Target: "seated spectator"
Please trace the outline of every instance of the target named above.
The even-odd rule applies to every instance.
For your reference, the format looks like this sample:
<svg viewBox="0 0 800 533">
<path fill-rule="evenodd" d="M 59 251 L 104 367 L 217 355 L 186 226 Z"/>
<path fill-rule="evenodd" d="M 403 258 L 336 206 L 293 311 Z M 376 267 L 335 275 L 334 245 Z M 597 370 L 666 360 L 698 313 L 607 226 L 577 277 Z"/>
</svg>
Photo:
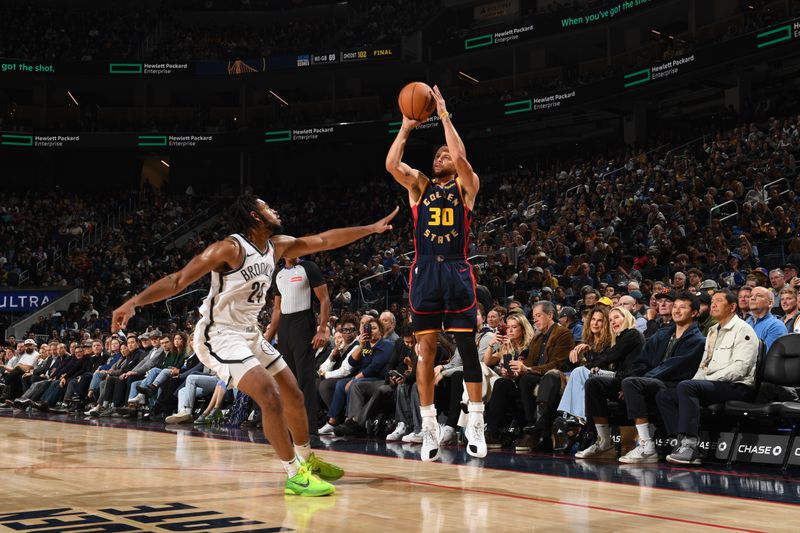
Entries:
<svg viewBox="0 0 800 533">
<path fill-rule="evenodd" d="M 565 428 L 576 435 L 585 424 L 585 383 L 596 376 L 613 377 L 616 369 L 624 367 L 628 359 L 634 360 L 640 353 L 645 341 L 643 335 L 636 329 L 633 317 L 626 309 L 619 307 L 611 310 L 606 317 L 606 312 L 596 309 L 592 315 L 588 330 L 589 334 L 585 335 L 583 343 L 575 347 L 570 353 L 570 362 L 583 364 L 571 372 L 563 395 L 557 409 L 562 412 Z"/>
<path fill-rule="evenodd" d="M 447 420 L 443 426 L 440 436 L 440 445 L 455 444 L 457 437 L 458 420 L 461 413 L 461 402 L 464 391 L 463 370 L 463 364 L 457 351 L 448 363 L 434 367 L 434 377 L 435 383 L 445 379 L 449 381 L 449 398 L 446 410 Z M 479 354 L 484 354 L 494 339 L 495 331 L 484 322 L 484 307 L 479 303 L 477 307 L 477 332 L 475 338 Z"/>
<path fill-rule="evenodd" d="M 750 309 L 750 315 L 747 319 L 747 322 L 754 330 L 759 339 L 765 343 L 767 352 L 773 343 L 777 338 L 786 334 L 787 330 L 785 324 L 771 313 L 775 297 L 771 290 L 764 287 L 754 287 L 751 292 L 749 305 Z"/>
<path fill-rule="evenodd" d="M 119 338 L 108 338 L 105 343 L 97 339 L 84 342 L 84 347 L 87 354 L 85 358 L 84 372 L 69 382 L 65 391 L 64 399 L 70 404 L 69 412 L 83 412 L 88 399 L 88 393 L 95 378 L 95 374 L 101 367 L 110 368 L 119 358 L 119 350 L 120 342 Z M 108 346 L 109 350 L 104 349 L 104 345 Z M 112 349 L 112 340 L 114 344 Z"/>
<path fill-rule="evenodd" d="M 370 326 L 371 334 L 363 333 L 360 339 L 361 349 L 361 363 L 358 371 L 354 376 L 343 379 L 336 383 L 334 393 L 329 406 L 327 423 L 319 431 L 320 435 L 330 435 L 344 413 L 349 397 L 350 388 L 354 380 L 366 379 L 371 380 L 383 380 L 386 376 L 388 363 L 391 357 L 393 344 L 383 338 L 383 324 L 378 320 L 370 316 L 366 323 Z"/>
<path fill-rule="evenodd" d="M 498 367 L 501 378 L 493 383 L 491 398 L 486 406 L 487 438 L 487 447 L 492 448 L 499 448 L 501 444 L 500 439 L 500 432 L 510 418 L 519 418 L 516 407 L 517 401 L 520 394 L 518 385 L 519 375 L 511 370 L 510 362 L 527 358 L 527 352 L 534 335 L 534 331 L 531 325 L 523 315 L 517 313 L 508 315 L 505 326 L 498 328 L 489 345 L 483 355 L 483 363 L 490 368 Z M 530 419 L 531 424 L 535 422 L 535 405 L 532 409 L 534 413 Z"/>
<path fill-rule="evenodd" d="M 64 396 L 67 384 L 70 380 L 84 373 L 88 361 L 88 357 L 84 358 L 85 353 L 83 346 L 75 346 L 73 355 L 62 359 L 61 364 L 55 371 L 45 391 L 42 395 L 39 401 L 31 401 L 32 407 L 42 411 L 47 411 L 58 404 Z"/>
<path fill-rule="evenodd" d="M 97 398 L 97 404 L 85 413 L 89 416 L 111 416 L 116 413 L 116 409 L 123 407 L 124 400 L 127 395 L 127 384 L 126 380 L 141 363 L 152 364 L 147 360 L 162 357 L 164 352 L 156 342 L 150 342 L 152 334 L 143 334 L 138 338 L 129 337 L 127 346 L 135 345 L 136 349 L 129 352 L 127 356 L 124 350 L 120 351 L 123 357 L 109 369 L 106 378 L 101 385 L 101 390 Z M 145 350 L 140 346 L 139 342 L 150 344 L 149 350 Z"/>
<path fill-rule="evenodd" d="M 359 339 L 358 321 L 352 316 L 347 316 L 342 320 L 341 331 L 342 344 L 335 347 L 328 358 L 320 367 L 318 371 L 319 379 L 317 383 L 317 389 L 324 406 L 330 406 L 338 381 L 348 378 L 356 372 L 361 363 L 361 346 Z"/>
<path fill-rule="evenodd" d="M 779 296 L 780 302 L 780 306 L 782 310 L 782 320 L 787 330 L 787 333 L 794 333 L 796 326 L 797 320 L 800 315 L 798 311 L 798 300 L 796 291 L 793 287 L 785 286 L 780 292 Z"/>
<path fill-rule="evenodd" d="M 533 310 L 534 325 L 539 333 L 533 340 L 529 348 L 526 361 L 511 361 L 509 365 L 512 371 L 521 374 L 520 387 L 523 400 L 526 404 L 526 422 L 535 416 L 535 423 L 523 428 L 524 437 L 516 446 L 517 451 L 530 451 L 538 447 L 549 432 L 556 414 L 556 410 L 563 388 L 563 373 L 570 350 L 575 346 L 571 332 L 556 322 L 555 307 L 548 301 L 537 303 Z M 535 415 L 531 411 L 535 404 Z"/>
<path fill-rule="evenodd" d="M 583 332 L 583 322 L 578 319 L 576 310 L 574 308 L 567 306 L 563 306 L 559 314 L 559 323 L 570 330 L 573 336 L 574 341 L 577 343 L 581 341 Z"/>
<path fill-rule="evenodd" d="M 216 426 L 222 423 L 224 417 L 221 410 L 228 391 L 226 382 L 222 380 L 218 380 L 211 398 L 205 410 L 194 421 L 194 426 L 200 426 L 207 425 Z"/>
<path fill-rule="evenodd" d="M 748 319 L 750 315 L 750 300 L 752 292 L 752 287 L 747 285 L 739 287 L 737 300 L 738 316 L 744 320 Z"/>
<path fill-rule="evenodd" d="M 607 403 L 611 400 L 624 400 L 629 420 L 634 421 L 639 437 L 638 446 L 619 459 L 624 463 L 651 463 L 659 461 L 652 434 L 654 429 L 649 420 L 650 406 L 654 404 L 656 394 L 666 388 L 676 386 L 678 382 L 692 377 L 700 363 L 705 341 L 694 319 L 699 309 L 699 303 L 694 295 L 685 292 L 677 295 L 672 310 L 672 324 L 659 329 L 645 344 L 640 354 L 623 379 L 598 376 L 586 381 L 586 414 L 594 423 L 598 436 L 598 442 L 575 455 L 580 459 L 616 456 L 609 428 L 610 409 Z"/>
<path fill-rule="evenodd" d="M 401 383 L 405 383 L 409 386 L 413 384 L 416 364 L 416 356 L 415 352 L 416 340 L 413 332 L 409 326 L 404 326 L 398 339 L 393 344 L 392 356 L 388 364 L 388 373 L 386 379 L 382 381 L 372 380 L 356 380 L 350 390 L 350 395 L 347 408 L 348 418 L 343 425 L 338 425 L 334 433 L 338 436 L 358 436 L 366 434 L 368 423 L 382 417 L 381 412 L 395 407 L 396 403 L 395 399 L 396 387 Z"/>
<path fill-rule="evenodd" d="M 736 316 L 736 296 L 728 290 L 716 292 L 712 297 L 711 314 L 719 322 L 710 332 L 705 344 L 702 363 L 692 379 L 682 381 L 673 389 L 665 389 L 657 394 L 656 401 L 668 434 L 677 435 L 679 443 L 667 457 L 668 462 L 679 464 L 701 464 L 699 448 L 700 406 L 733 400 L 750 401 L 754 395 L 756 366 L 759 348 L 759 341 L 752 327 Z"/>
<path fill-rule="evenodd" d="M 676 297 L 676 293 L 673 289 L 663 288 L 658 292 L 654 292 L 653 296 L 657 310 L 657 316 L 648 319 L 647 328 L 644 334 L 645 338 L 648 339 L 661 329 L 669 326 L 672 320 L 672 310 Z"/>
<path fill-rule="evenodd" d="M 22 381 L 23 375 L 32 370 L 39 359 L 40 354 L 37 350 L 36 342 L 32 339 L 26 339 L 23 344 L 24 349 L 16 360 L 4 366 L 5 373 L 4 375 L 5 387 L 0 398 L 0 403 L 4 403 L 8 406 L 13 405 L 13 400 L 23 394 Z"/>
<path fill-rule="evenodd" d="M 31 374 L 28 378 L 30 381 L 28 387 L 20 397 L 14 400 L 13 405 L 14 408 L 25 410 L 31 406 L 31 401 L 38 401 L 49 385 L 51 380 L 54 376 L 56 369 L 60 366 L 63 356 L 67 355 L 66 346 L 62 343 L 53 343 L 48 348 L 48 356 L 44 359 L 40 358 Z M 23 384 L 26 378 L 23 375 Z"/>
<path fill-rule="evenodd" d="M 618 306 L 625 309 L 634 317 L 636 329 L 643 334 L 647 328 L 647 319 L 640 312 L 642 295 L 637 289 L 629 294 L 621 296 L 618 302 Z"/>
<path fill-rule="evenodd" d="M 199 397 L 205 397 L 214 394 L 219 381 L 217 377 L 205 366 L 200 373 L 187 376 L 183 387 L 178 390 L 178 408 L 177 413 L 166 417 L 165 422 L 169 424 L 180 424 L 192 422 L 194 417 L 192 413 L 194 409 L 195 400 Z"/>
<path fill-rule="evenodd" d="M 120 379 L 125 381 L 125 387 L 129 392 L 127 400 L 127 405 L 134 410 L 139 405 L 144 405 L 146 399 L 142 393 L 138 392 L 136 387 L 140 385 L 152 383 L 162 370 L 162 366 L 168 358 L 172 361 L 179 356 L 175 351 L 171 336 L 166 334 L 160 336 L 160 334 L 152 338 L 157 339 L 158 344 L 153 343 L 154 347 L 148 356 L 141 361 L 134 369 L 120 376 Z M 115 405 L 119 408 L 123 406 L 116 404 L 121 396 L 115 396 Z"/>
<path fill-rule="evenodd" d="M 697 318 L 698 326 L 703 336 L 707 336 L 709 330 L 718 323 L 717 321 L 710 312 L 711 302 L 711 295 L 709 291 L 703 290 L 697 295 L 700 306 L 699 314 Z"/>
</svg>

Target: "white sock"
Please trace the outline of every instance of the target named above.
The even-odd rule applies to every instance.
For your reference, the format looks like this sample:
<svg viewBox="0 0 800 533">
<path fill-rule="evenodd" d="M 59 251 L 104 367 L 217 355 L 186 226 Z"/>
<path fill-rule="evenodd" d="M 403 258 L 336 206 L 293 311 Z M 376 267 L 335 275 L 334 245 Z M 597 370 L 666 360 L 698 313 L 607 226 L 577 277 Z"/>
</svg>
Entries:
<svg viewBox="0 0 800 533">
<path fill-rule="evenodd" d="M 637 424 L 636 427 L 640 440 L 640 444 L 643 445 L 648 441 L 652 439 L 650 427 L 650 423 L 646 423 L 642 424 Z"/>
<path fill-rule="evenodd" d="M 603 448 L 610 444 L 610 428 L 608 424 L 595 424 L 595 426 L 598 436 L 599 441 L 598 442 L 600 447 Z"/>
<path fill-rule="evenodd" d="M 307 443 L 303 445 L 295 445 L 294 447 L 296 454 L 303 462 L 307 462 L 309 457 L 312 452 L 311 450 L 310 443 Z"/>
<path fill-rule="evenodd" d="M 281 461 L 282 464 L 289 478 L 294 477 L 297 473 L 300 467 L 300 462 L 296 456 L 289 461 Z"/>
<path fill-rule="evenodd" d="M 484 408 L 483 402 L 476 402 L 468 401 L 468 423 L 473 424 L 479 423 L 483 420 Z"/>
<path fill-rule="evenodd" d="M 423 429 L 427 428 L 429 429 L 434 428 L 438 425 L 436 417 L 437 417 L 436 408 L 434 404 L 429 405 L 420 407 L 420 412 L 422 419 L 422 425 Z"/>
</svg>

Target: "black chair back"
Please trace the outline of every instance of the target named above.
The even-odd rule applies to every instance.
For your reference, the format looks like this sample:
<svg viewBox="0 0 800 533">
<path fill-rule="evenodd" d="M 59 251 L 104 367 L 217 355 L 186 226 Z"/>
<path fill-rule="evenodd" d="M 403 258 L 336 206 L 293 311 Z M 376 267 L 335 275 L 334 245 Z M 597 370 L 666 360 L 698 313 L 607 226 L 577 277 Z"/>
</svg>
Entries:
<svg viewBox="0 0 800 533">
<path fill-rule="evenodd" d="M 761 340 L 759 340 L 759 345 L 754 379 L 755 381 L 755 390 L 758 390 L 761 384 L 764 379 L 764 372 L 766 360 L 766 347 L 765 343 Z"/>
<path fill-rule="evenodd" d="M 768 352 L 764 362 L 763 381 L 783 386 L 795 387 L 800 386 L 800 334 L 789 334 L 776 339 Z"/>
</svg>

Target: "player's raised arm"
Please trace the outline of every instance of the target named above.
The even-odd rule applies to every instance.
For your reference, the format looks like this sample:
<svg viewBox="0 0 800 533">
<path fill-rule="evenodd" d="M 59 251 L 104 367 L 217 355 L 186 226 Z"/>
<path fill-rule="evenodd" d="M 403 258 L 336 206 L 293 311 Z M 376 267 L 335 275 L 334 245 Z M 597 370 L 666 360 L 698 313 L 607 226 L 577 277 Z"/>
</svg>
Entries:
<svg viewBox="0 0 800 533">
<path fill-rule="evenodd" d="M 400 210 L 397 206 L 389 215 L 370 225 L 334 229 L 319 234 L 297 238 L 289 236 L 280 235 L 273 238 L 276 260 L 281 257 L 299 257 L 319 252 L 338 248 L 375 233 L 383 233 L 392 229 L 390 222 Z"/>
<path fill-rule="evenodd" d="M 231 240 L 226 239 L 210 245 L 202 252 L 196 256 L 180 270 L 162 278 L 148 287 L 140 293 L 130 298 L 113 312 L 112 321 L 112 331 L 117 331 L 126 327 L 128 321 L 134 316 L 136 307 L 140 307 L 166 299 L 181 292 L 192 283 L 214 270 L 224 270 L 232 268 L 239 263 L 242 252 L 237 244 Z"/>
<path fill-rule="evenodd" d="M 407 189 L 410 193 L 418 189 L 418 181 L 420 176 L 420 172 L 406 164 L 402 160 L 406 144 L 412 130 L 422 123 L 419 121 L 413 120 L 403 116 L 402 124 L 399 131 L 388 152 L 386 159 L 386 169 L 395 179 L 400 184 Z"/>
<path fill-rule="evenodd" d="M 458 176 L 462 186 L 473 203 L 480 188 L 479 179 L 468 160 L 466 154 L 465 146 L 453 124 L 444 99 L 437 85 L 433 86 L 433 94 L 437 107 L 437 112 L 441 120 L 445 134 L 445 138 L 449 153 L 457 170 Z"/>
</svg>

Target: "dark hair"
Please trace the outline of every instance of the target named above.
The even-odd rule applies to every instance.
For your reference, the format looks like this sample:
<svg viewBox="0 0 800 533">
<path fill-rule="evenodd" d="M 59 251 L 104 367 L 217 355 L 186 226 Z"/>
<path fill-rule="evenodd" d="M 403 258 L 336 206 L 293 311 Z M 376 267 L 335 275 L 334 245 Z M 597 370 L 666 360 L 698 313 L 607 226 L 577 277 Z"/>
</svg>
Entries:
<svg viewBox="0 0 800 533">
<path fill-rule="evenodd" d="M 370 316 L 368 323 L 375 323 L 378 327 L 381 336 L 383 336 L 385 331 L 384 328 L 383 324 L 381 323 L 379 319 Z"/>
<path fill-rule="evenodd" d="M 258 223 L 249 213 L 259 210 L 258 197 L 251 193 L 246 193 L 239 196 L 234 202 L 229 209 L 227 223 L 232 233 L 236 233 L 247 234 L 252 229 L 256 227 Z"/>
<path fill-rule="evenodd" d="M 700 311 L 700 302 L 696 295 L 690 292 L 686 291 L 682 291 L 675 296 L 675 301 L 680 300 L 686 301 L 690 302 L 692 311 Z"/>
<path fill-rule="evenodd" d="M 359 317 L 350 312 L 344 312 L 341 317 L 337 323 L 337 325 L 351 324 L 358 327 L 359 323 Z"/>
<path fill-rule="evenodd" d="M 410 325 L 405 325 L 400 328 L 399 336 L 402 338 L 414 336 L 414 332 Z"/>
<path fill-rule="evenodd" d="M 725 295 L 726 302 L 729 304 L 738 304 L 738 299 L 736 295 L 731 291 L 727 289 L 722 289 L 724 290 L 715 291 L 714 294 L 721 294 Z"/>
</svg>

